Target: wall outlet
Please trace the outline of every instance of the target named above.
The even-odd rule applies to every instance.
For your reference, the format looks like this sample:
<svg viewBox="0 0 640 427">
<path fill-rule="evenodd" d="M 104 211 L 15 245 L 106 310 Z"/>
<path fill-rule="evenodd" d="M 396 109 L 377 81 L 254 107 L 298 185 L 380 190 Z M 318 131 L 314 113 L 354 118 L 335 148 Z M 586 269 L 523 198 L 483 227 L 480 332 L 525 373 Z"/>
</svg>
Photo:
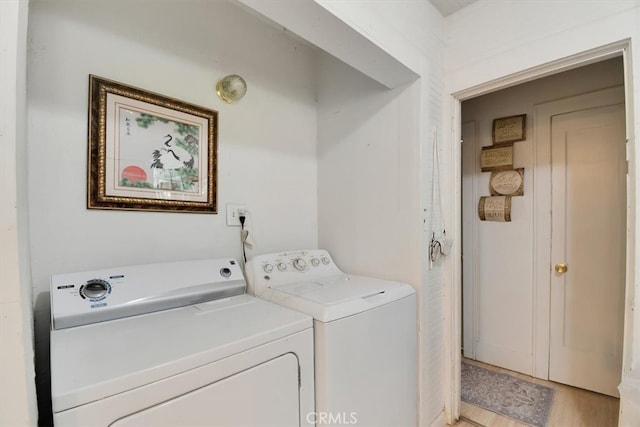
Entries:
<svg viewBox="0 0 640 427">
<path fill-rule="evenodd" d="M 238 204 L 227 204 L 227 213 L 226 220 L 227 226 L 241 226 L 239 219 L 240 214 L 248 215 L 248 209 L 246 205 Z"/>
</svg>

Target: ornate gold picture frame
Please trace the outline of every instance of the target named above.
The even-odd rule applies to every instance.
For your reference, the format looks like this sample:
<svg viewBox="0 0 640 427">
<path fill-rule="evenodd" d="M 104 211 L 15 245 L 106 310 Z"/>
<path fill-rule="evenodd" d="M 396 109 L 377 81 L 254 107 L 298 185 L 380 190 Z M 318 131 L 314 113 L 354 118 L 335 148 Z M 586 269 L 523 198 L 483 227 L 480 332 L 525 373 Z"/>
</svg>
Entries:
<svg viewBox="0 0 640 427">
<path fill-rule="evenodd" d="M 89 114 L 88 187 L 87 208 L 94 209 L 138 210 L 201 213 L 217 214 L 217 112 L 178 100 L 95 76 L 89 75 Z"/>
</svg>

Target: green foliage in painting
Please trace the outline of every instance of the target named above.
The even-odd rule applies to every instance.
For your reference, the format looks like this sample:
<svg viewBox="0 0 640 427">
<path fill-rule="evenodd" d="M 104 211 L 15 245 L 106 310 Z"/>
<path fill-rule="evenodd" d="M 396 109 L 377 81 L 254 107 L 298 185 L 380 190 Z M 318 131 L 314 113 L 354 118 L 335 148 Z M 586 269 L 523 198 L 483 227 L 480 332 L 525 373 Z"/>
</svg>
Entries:
<svg viewBox="0 0 640 427">
<path fill-rule="evenodd" d="M 160 175 L 154 176 L 159 182 L 157 188 L 174 191 L 190 191 L 198 182 L 198 168 L 183 167 L 178 169 L 160 170 Z"/>
<path fill-rule="evenodd" d="M 150 182 L 140 181 L 130 181 L 129 179 L 125 178 L 121 178 L 120 182 L 120 186 L 132 187 L 137 188 L 153 188 L 153 187 Z"/>
<path fill-rule="evenodd" d="M 193 137 L 197 137 L 198 135 L 198 130 L 197 126 L 176 122 L 176 130 L 179 134 L 184 136 L 188 135 L 192 135 Z"/>
<path fill-rule="evenodd" d="M 199 130 L 198 126 L 165 119 L 145 113 L 139 113 L 136 122 L 138 126 L 146 129 L 156 123 L 174 124 L 175 134 L 166 136 L 163 147 L 152 152 L 153 161 L 151 167 L 154 171 L 154 184 L 146 182 L 131 182 L 124 177 L 121 181 L 121 185 L 131 187 L 155 188 L 168 189 L 175 191 L 191 191 L 197 186 L 199 179 L 198 159 L 199 155 Z M 180 148 L 188 153 L 191 158 L 186 158 L 176 147 Z M 182 166 L 176 168 L 174 158 L 182 162 Z"/>
<path fill-rule="evenodd" d="M 138 125 L 139 126 L 146 129 L 147 128 L 152 124 L 156 122 L 168 123 L 169 121 L 170 120 L 160 118 L 156 116 L 147 114 L 145 113 L 140 113 L 140 117 L 136 118 L 136 121 Z"/>
<path fill-rule="evenodd" d="M 198 181 L 198 168 L 188 168 L 184 167 L 186 168 L 181 168 L 174 171 L 178 176 L 182 184 L 184 190 L 191 190 Z"/>
<path fill-rule="evenodd" d="M 198 148 L 197 139 L 191 136 L 192 135 L 187 135 L 187 137 L 183 139 L 181 138 L 175 138 L 176 145 L 186 150 L 189 154 L 195 158 L 198 156 Z"/>
<path fill-rule="evenodd" d="M 182 123 L 173 121 L 175 125 L 175 131 L 184 138 L 176 137 L 174 140 L 176 145 L 186 150 L 192 157 L 197 157 L 199 153 L 198 138 L 198 127 L 195 125 Z M 156 116 L 144 113 L 141 113 L 136 119 L 138 126 L 146 129 L 151 125 L 157 122 L 168 123 L 171 121 Z"/>
<path fill-rule="evenodd" d="M 152 124 L 156 122 L 169 123 L 170 120 L 144 113 L 140 113 L 140 116 L 136 118 L 138 126 L 146 129 Z M 190 135 L 197 139 L 198 133 L 198 127 L 194 125 L 177 122 L 172 122 L 175 124 L 177 133 L 182 136 L 186 136 Z"/>
</svg>

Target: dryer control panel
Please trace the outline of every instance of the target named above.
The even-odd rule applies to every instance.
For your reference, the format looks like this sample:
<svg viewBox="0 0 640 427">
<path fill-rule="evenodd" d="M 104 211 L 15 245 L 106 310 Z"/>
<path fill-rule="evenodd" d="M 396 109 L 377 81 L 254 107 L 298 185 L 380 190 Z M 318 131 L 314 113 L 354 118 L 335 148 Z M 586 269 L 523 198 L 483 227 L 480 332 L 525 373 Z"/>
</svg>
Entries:
<svg viewBox="0 0 640 427">
<path fill-rule="evenodd" d="M 309 282 L 326 277 L 344 274 L 334 262 L 328 251 L 320 249 L 310 250 L 289 251 L 256 256 L 247 262 L 245 270 L 247 277 L 249 292 L 255 295 L 259 295 L 267 288 L 280 286 L 298 282 Z"/>
<path fill-rule="evenodd" d="M 240 267 L 234 259 L 226 258 L 176 262 L 119 267 L 101 270 L 51 276 L 50 291 L 52 329 L 61 329 L 189 305 L 232 296 L 244 293 L 246 284 Z"/>
</svg>

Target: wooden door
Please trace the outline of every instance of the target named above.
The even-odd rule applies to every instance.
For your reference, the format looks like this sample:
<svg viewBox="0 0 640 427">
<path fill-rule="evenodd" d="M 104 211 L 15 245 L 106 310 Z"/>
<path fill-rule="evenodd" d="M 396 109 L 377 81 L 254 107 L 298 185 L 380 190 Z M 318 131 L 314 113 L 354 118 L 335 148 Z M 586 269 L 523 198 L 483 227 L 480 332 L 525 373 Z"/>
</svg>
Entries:
<svg viewBox="0 0 640 427">
<path fill-rule="evenodd" d="M 551 120 L 552 221 L 549 379 L 555 381 L 618 397 L 617 387 L 621 376 L 623 334 L 626 228 L 626 178 L 624 104 L 619 104 L 556 115 Z"/>
</svg>

